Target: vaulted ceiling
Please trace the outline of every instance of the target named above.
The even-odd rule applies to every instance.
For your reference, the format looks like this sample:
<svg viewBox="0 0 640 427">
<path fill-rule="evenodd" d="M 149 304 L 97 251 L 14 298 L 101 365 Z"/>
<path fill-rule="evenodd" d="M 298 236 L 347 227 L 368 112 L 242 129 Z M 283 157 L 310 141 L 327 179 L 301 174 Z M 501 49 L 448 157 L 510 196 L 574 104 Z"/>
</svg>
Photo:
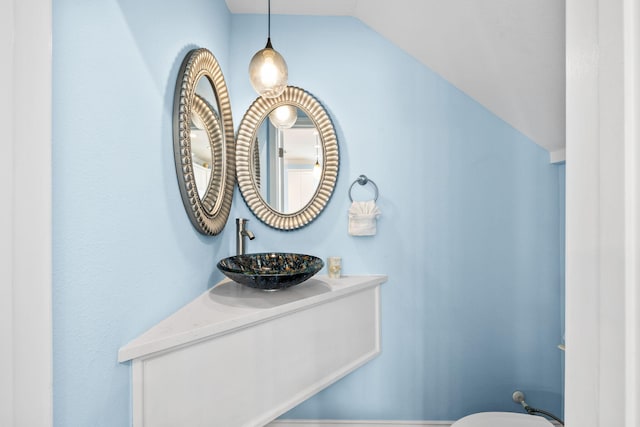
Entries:
<svg viewBox="0 0 640 427">
<path fill-rule="evenodd" d="M 272 0 L 272 14 L 354 16 L 410 54 L 525 135 L 550 152 L 552 161 L 563 160 L 565 143 L 565 15 L 564 0 L 309 0 Z M 267 1 L 246 0 L 226 0 L 231 13 L 267 13 Z"/>
</svg>

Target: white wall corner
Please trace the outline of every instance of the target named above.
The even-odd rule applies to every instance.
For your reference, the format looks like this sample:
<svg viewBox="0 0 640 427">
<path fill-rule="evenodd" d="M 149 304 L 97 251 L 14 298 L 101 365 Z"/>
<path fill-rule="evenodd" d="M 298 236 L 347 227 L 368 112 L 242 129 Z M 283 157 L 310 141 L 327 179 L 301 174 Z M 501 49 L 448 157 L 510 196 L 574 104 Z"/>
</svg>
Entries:
<svg viewBox="0 0 640 427">
<path fill-rule="evenodd" d="M 3 160 L 13 158 L 13 104 L 12 106 L 14 69 L 13 62 L 13 2 L 0 2 L 0 56 L 4 59 L 0 65 L 0 91 L 3 95 L 0 99 L 0 127 L 3 131 L 3 140 L 0 144 L 0 157 L 3 161 L 3 166 L 0 170 L 0 198 L 3 202 L 0 206 L 0 260 L 0 343 L 0 403 L 0 425 L 13 426 L 13 353 L 11 344 L 5 345 L 13 341 L 13 287 L 12 278 L 13 261 L 12 252 L 13 240 L 12 233 L 13 211 L 13 162 Z"/>
<path fill-rule="evenodd" d="M 561 163 L 565 161 L 566 161 L 566 150 L 565 148 L 549 152 L 550 159 L 550 163 L 554 164 Z"/>
<path fill-rule="evenodd" d="M 567 147 L 572 164 L 567 168 L 566 321 L 566 385 L 565 416 L 567 425 L 585 427 L 637 427 L 640 423 L 638 404 L 640 385 L 637 350 L 640 339 L 640 319 L 637 315 L 639 257 L 638 176 L 640 172 L 640 157 L 637 151 L 639 122 L 637 108 L 640 103 L 637 48 L 640 44 L 640 12 L 636 0 L 567 0 Z"/>
<path fill-rule="evenodd" d="M 53 422 L 52 385 L 52 320 L 51 299 L 52 271 L 51 159 L 52 39 L 52 0 L 11 0 L 2 4 L 2 35 L 7 37 L 0 45 L 0 53 L 6 61 L 1 65 L 3 80 L 1 89 L 10 84 L 9 98 L 0 104 L 1 123 L 5 138 L 2 151 L 4 163 L 0 191 L 3 202 L 0 227 L 3 232 L 0 296 L 9 298 L 0 304 L 3 323 L 10 316 L 9 322 L 0 328 L 3 350 L 0 355 L 0 377 L 4 383 L 0 388 L 0 424 L 14 427 L 51 426 Z M 5 182 L 7 170 L 12 176 Z M 29 132 L 17 132 L 26 128 Z"/>
</svg>

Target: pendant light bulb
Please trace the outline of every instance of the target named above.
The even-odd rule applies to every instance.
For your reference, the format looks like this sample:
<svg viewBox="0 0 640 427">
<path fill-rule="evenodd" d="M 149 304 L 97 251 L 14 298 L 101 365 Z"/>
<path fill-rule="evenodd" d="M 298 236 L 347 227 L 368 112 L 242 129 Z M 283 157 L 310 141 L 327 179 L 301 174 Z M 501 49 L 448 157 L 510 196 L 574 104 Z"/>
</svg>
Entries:
<svg viewBox="0 0 640 427">
<path fill-rule="evenodd" d="M 270 36 L 270 0 L 268 6 L 268 37 L 266 47 L 255 54 L 251 60 L 249 67 L 249 73 L 250 81 L 255 91 L 263 98 L 275 98 L 282 94 L 286 88 L 288 79 L 288 70 L 287 65 L 283 57 L 272 47 Z"/>
<path fill-rule="evenodd" d="M 321 174 L 321 167 L 318 160 L 317 160 L 313 168 L 313 169 L 312 173 L 315 179 L 319 179 Z"/>
<path fill-rule="evenodd" d="M 292 127 L 296 123 L 297 119 L 297 107 L 290 105 L 282 105 L 273 110 L 269 115 L 270 120 L 277 128 L 282 129 L 288 129 Z"/>
<path fill-rule="evenodd" d="M 313 168 L 312 173 L 313 177 L 317 180 L 319 180 L 322 172 L 322 170 L 321 166 L 319 162 L 319 135 L 317 131 L 317 129 L 314 133 L 315 138 L 316 142 L 315 141 L 316 155 L 316 161 Z"/>
</svg>

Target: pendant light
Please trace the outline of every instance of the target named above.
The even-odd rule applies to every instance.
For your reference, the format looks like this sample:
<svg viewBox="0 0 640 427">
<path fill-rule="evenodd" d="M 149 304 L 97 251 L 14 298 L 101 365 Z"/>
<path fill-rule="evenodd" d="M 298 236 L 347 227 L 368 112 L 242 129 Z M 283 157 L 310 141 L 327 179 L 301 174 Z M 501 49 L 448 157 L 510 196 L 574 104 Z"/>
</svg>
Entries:
<svg viewBox="0 0 640 427">
<path fill-rule="evenodd" d="M 277 128 L 282 129 L 288 129 L 292 127 L 296 123 L 297 119 L 297 107 L 290 105 L 282 105 L 273 110 L 269 115 L 270 120 Z"/>
<path fill-rule="evenodd" d="M 288 71 L 286 63 L 284 59 L 278 52 L 273 49 L 270 38 L 270 25 L 271 1 L 268 0 L 268 37 L 266 47 L 255 54 L 251 60 L 249 67 L 249 73 L 250 81 L 253 87 L 260 96 L 264 98 L 274 98 L 279 96 L 285 89 L 287 85 L 288 75 Z"/>
</svg>

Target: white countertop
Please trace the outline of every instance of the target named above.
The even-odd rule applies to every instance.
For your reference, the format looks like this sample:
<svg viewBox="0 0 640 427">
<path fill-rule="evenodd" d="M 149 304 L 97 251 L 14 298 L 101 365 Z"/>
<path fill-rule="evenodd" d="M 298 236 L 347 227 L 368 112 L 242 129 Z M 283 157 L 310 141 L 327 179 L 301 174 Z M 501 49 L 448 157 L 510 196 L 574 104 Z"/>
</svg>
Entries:
<svg viewBox="0 0 640 427">
<path fill-rule="evenodd" d="M 210 338 L 306 308 L 381 284 L 387 280 L 387 276 L 381 275 L 355 276 L 345 276 L 338 279 L 331 279 L 326 276 L 318 275 L 301 284 L 283 290 L 270 292 L 250 288 L 227 279 L 222 281 L 123 347 L 118 351 L 118 362 L 124 362 L 138 358 L 146 357 L 158 352 Z"/>
</svg>

